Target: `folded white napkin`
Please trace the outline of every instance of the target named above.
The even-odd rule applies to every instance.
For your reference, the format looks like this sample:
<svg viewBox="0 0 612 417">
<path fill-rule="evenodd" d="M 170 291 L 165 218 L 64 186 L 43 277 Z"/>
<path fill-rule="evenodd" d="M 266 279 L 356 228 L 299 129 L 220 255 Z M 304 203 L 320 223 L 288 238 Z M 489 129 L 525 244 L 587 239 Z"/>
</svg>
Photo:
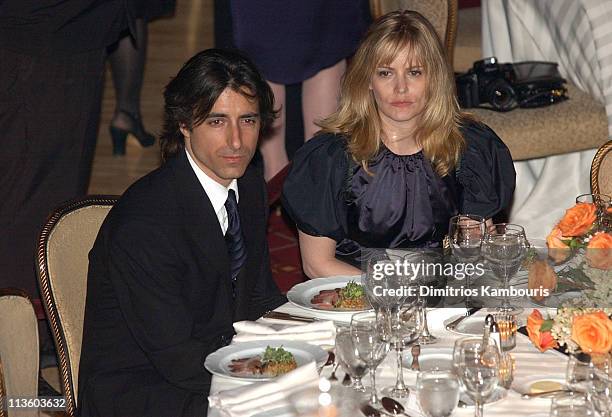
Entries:
<svg viewBox="0 0 612 417">
<path fill-rule="evenodd" d="M 311 323 L 299 325 L 289 324 L 265 324 L 260 322 L 246 321 L 241 321 L 233 324 L 236 334 L 233 339 L 233 343 L 261 340 L 268 340 L 285 339 L 295 341 L 303 341 L 315 345 L 328 345 L 333 346 L 335 342 L 335 338 L 336 328 L 332 321 L 319 321 Z"/>
<path fill-rule="evenodd" d="M 254 415 L 258 413 L 289 406 L 288 396 L 303 389 L 319 385 L 319 377 L 315 363 L 311 362 L 273 380 L 253 384 L 219 392 L 208 397 L 209 406 L 219 409 L 222 415 L 230 417 L 244 417 Z"/>
</svg>

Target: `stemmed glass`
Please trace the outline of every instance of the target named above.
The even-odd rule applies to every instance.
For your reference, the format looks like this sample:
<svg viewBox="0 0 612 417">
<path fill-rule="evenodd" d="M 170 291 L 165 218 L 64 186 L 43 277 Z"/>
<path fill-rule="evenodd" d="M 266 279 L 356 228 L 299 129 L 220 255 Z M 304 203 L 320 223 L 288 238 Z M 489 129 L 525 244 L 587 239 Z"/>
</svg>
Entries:
<svg viewBox="0 0 612 417">
<path fill-rule="evenodd" d="M 598 230 L 606 230 L 610 225 L 610 216 L 612 216 L 612 213 L 609 212 L 612 207 L 612 197 L 608 195 L 604 194 L 583 194 L 576 197 L 576 204 L 584 203 L 591 204 L 595 205 L 596 211 L 597 221 L 596 219 L 597 224 L 596 225 Z"/>
<path fill-rule="evenodd" d="M 590 397 L 594 407 L 598 411 L 602 417 L 612 417 L 612 358 L 609 356 L 596 366 L 595 366 L 591 377 L 592 379 L 589 390 Z"/>
<path fill-rule="evenodd" d="M 461 262 L 465 264 L 474 263 L 481 257 L 481 248 L 485 233 L 485 219 L 481 216 L 470 214 L 464 214 L 452 217 L 449 222 L 449 237 L 452 254 Z M 468 295 L 465 300 L 467 309 L 476 306 Z M 471 281 L 471 274 L 466 272 L 466 286 L 469 290 Z"/>
<path fill-rule="evenodd" d="M 509 282 L 519 269 L 523 260 L 526 256 L 528 245 L 523 227 L 514 224 L 503 223 L 492 225 L 487 231 L 484 238 L 482 246 L 482 254 L 493 272 L 503 282 L 504 294 L 502 305 L 494 310 L 498 312 L 519 314 L 523 309 L 510 305 L 508 300 Z"/>
<path fill-rule="evenodd" d="M 336 356 L 342 369 L 351 377 L 351 386 L 355 391 L 366 392 L 361 380 L 363 376 L 367 371 L 366 364 L 360 357 L 353 343 L 351 336 L 350 329 L 345 328 L 341 328 L 337 330 L 335 341 Z"/>
<path fill-rule="evenodd" d="M 362 313 L 357 313 L 352 316 L 350 327 L 351 337 L 359 356 L 365 363 L 370 373 L 372 383 L 371 390 L 370 403 L 374 405 L 380 403 L 376 392 L 375 375 L 376 368 L 386 356 L 389 349 L 389 342 L 383 337 L 381 328 L 382 324 L 377 314 L 373 312 L 364 312 Z"/>
<path fill-rule="evenodd" d="M 384 390 L 385 393 L 393 397 L 400 398 L 404 398 L 409 396 L 409 390 L 405 384 L 403 377 L 403 368 L 402 364 L 403 350 L 405 346 L 409 346 L 418 340 L 422 330 L 422 322 L 418 313 L 418 308 L 413 298 L 398 308 L 391 309 L 386 313 L 390 315 L 383 323 L 390 325 L 391 344 L 394 346 L 397 356 L 397 370 L 395 386 L 389 388 Z"/>
<path fill-rule="evenodd" d="M 483 405 L 487 398 L 493 393 L 499 382 L 499 370 L 500 358 L 497 346 L 484 341 L 480 338 L 473 338 L 462 341 L 457 347 L 459 350 L 457 372 L 460 380 L 467 394 L 475 403 L 475 417 L 483 417 Z"/>
<path fill-rule="evenodd" d="M 418 343 L 422 345 L 434 344 L 438 339 L 431 334 L 428 328 L 427 317 L 427 301 L 426 297 L 421 296 L 420 287 L 429 283 L 425 280 L 429 277 L 426 272 L 421 271 L 419 275 L 411 276 L 411 285 L 416 286 L 416 299 L 418 319 L 421 324 L 421 332 L 418 339 Z M 404 258 L 408 262 L 415 264 L 430 264 L 435 263 L 434 255 L 421 250 L 415 250 L 408 253 Z"/>
<path fill-rule="evenodd" d="M 418 395 L 419 405 L 427 417 L 448 417 L 452 414 L 458 403 L 460 394 L 459 385 L 457 378 L 452 372 L 448 371 L 432 370 L 434 371 L 425 371 L 418 374 L 416 387 Z"/>
</svg>

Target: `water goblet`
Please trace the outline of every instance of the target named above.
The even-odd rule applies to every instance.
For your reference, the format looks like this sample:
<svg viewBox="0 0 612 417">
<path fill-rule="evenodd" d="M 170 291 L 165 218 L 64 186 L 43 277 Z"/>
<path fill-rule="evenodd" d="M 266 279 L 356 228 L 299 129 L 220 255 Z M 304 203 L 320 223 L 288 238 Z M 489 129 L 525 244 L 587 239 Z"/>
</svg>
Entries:
<svg viewBox="0 0 612 417">
<path fill-rule="evenodd" d="M 612 210 L 612 197 L 606 194 L 583 194 L 576 197 L 576 204 L 586 203 L 595 205 L 597 218 L 596 223 L 596 230 L 608 230 L 606 229 L 612 225 L 610 223 L 612 215 L 611 208 Z"/>
<path fill-rule="evenodd" d="M 352 316 L 350 327 L 351 337 L 360 358 L 365 362 L 370 374 L 372 383 L 370 401 L 371 404 L 378 404 L 379 400 L 376 391 L 375 371 L 378 366 L 386 356 L 389 349 L 389 341 L 383 337 L 383 330 L 380 328 L 385 325 L 381 323 L 380 316 L 374 312 L 365 312 L 361 313 L 357 313 Z"/>
<path fill-rule="evenodd" d="M 570 390 L 583 393 L 588 391 L 593 375 L 593 365 L 591 361 L 591 358 L 588 354 L 582 353 L 571 355 L 568 361 L 566 369 L 566 385 Z"/>
<path fill-rule="evenodd" d="M 463 214 L 452 217 L 449 222 L 449 239 L 451 251 L 454 257 L 460 262 L 467 264 L 472 264 L 478 261 L 481 255 L 481 249 L 482 243 L 485 233 L 485 219 L 481 216 L 470 214 Z M 470 290 L 471 279 L 473 274 L 468 272 L 474 269 L 466 268 L 466 288 Z M 472 301 L 469 295 L 465 298 L 466 308 L 481 307 Z"/>
<path fill-rule="evenodd" d="M 503 294 L 502 305 L 493 310 L 497 312 L 512 313 L 517 314 L 521 312 L 522 308 L 511 306 L 508 300 L 509 282 L 519 269 L 527 253 L 528 245 L 524 230 L 521 226 L 507 223 L 493 224 L 487 231 L 483 240 L 482 251 L 484 257 L 493 272 L 503 283 Z"/>
<path fill-rule="evenodd" d="M 397 363 L 396 382 L 394 386 L 383 390 L 384 394 L 397 398 L 404 398 L 409 396 L 409 390 L 404 382 L 402 360 L 404 347 L 409 346 L 418 340 L 422 329 L 422 322 L 418 315 L 418 309 L 415 302 L 404 303 L 401 307 L 389 310 L 387 314 L 391 315 L 384 320 L 390 327 L 391 343 L 396 351 Z"/>
<path fill-rule="evenodd" d="M 570 392 L 566 394 L 553 397 L 550 412 L 550 417 L 587 417 L 595 415 L 593 409 L 587 395 L 583 393 Z"/>
<path fill-rule="evenodd" d="M 341 328 L 337 330 L 335 341 L 336 356 L 342 369 L 351 377 L 351 386 L 355 391 L 366 392 L 361 380 L 367 370 L 366 363 L 360 358 L 351 338 L 350 329 L 345 328 Z"/>
<path fill-rule="evenodd" d="M 459 363 L 457 370 L 461 383 L 467 394 L 475 403 L 475 417 L 483 417 L 483 405 L 487 398 L 493 393 L 499 382 L 499 370 L 500 358 L 497 346 L 477 338 L 473 340 L 466 340 L 459 345 Z"/>
<path fill-rule="evenodd" d="M 447 417 L 451 415 L 458 404 L 460 392 L 460 386 L 457 377 L 450 371 L 431 370 L 418 373 L 416 386 L 418 401 L 422 411 L 428 417 Z"/>
<path fill-rule="evenodd" d="M 593 367 L 592 380 L 589 389 L 589 394 L 594 407 L 598 411 L 602 417 L 612 417 L 612 358 L 609 354 L 606 358 L 601 358 L 602 360 L 595 364 L 596 360 L 593 357 L 593 363 L 596 365 Z"/>
</svg>

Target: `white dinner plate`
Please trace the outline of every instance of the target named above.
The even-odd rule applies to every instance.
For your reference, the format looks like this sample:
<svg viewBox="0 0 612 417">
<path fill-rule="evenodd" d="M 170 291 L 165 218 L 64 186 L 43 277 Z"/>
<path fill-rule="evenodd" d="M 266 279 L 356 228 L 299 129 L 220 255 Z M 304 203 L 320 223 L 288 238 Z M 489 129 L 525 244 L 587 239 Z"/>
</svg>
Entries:
<svg viewBox="0 0 612 417">
<path fill-rule="evenodd" d="M 235 344 L 223 347 L 207 356 L 204 364 L 206 369 L 213 374 L 223 377 L 245 381 L 260 381 L 272 379 L 272 378 L 259 375 L 247 376 L 237 376 L 232 374 L 229 367 L 232 360 L 250 357 L 263 354 L 267 346 L 277 348 L 281 346 L 293 355 L 298 366 L 302 366 L 310 362 L 315 361 L 318 367 L 322 367 L 328 359 L 328 353 L 318 346 L 312 345 L 304 342 L 283 340 L 266 340 L 264 341 L 254 341 Z"/>
<path fill-rule="evenodd" d="M 313 279 L 296 285 L 289 290 L 287 294 L 287 298 L 291 304 L 303 309 L 311 311 L 331 313 L 341 313 L 366 311 L 368 310 L 334 309 L 324 309 L 316 306 L 311 303 L 311 299 L 321 291 L 345 287 L 351 281 L 362 284 L 362 276 L 335 276 L 337 277 L 319 278 Z"/>
<path fill-rule="evenodd" d="M 433 347 L 421 346 L 421 351 L 419 355 L 419 363 L 421 371 L 429 371 L 437 368 L 445 371 L 452 370 L 452 366 L 453 358 L 452 359 L 453 348 L 447 347 Z M 412 356 L 410 348 L 406 349 L 407 354 L 405 354 L 403 363 L 405 368 L 411 370 Z"/>
<path fill-rule="evenodd" d="M 485 403 L 487 405 L 496 403 L 502 400 L 507 396 L 508 392 L 507 390 L 500 386 L 497 386 L 491 395 L 486 399 Z M 474 402 L 463 389 L 461 389 L 460 400 L 464 402 L 468 407 L 472 407 L 476 404 Z"/>
<path fill-rule="evenodd" d="M 449 330 L 449 332 L 462 335 L 471 336 L 478 336 L 483 334 L 485 316 L 479 315 L 468 317 L 461 321 L 453 330 Z M 455 315 L 443 321 L 444 326 L 461 317 L 464 315 Z"/>
</svg>

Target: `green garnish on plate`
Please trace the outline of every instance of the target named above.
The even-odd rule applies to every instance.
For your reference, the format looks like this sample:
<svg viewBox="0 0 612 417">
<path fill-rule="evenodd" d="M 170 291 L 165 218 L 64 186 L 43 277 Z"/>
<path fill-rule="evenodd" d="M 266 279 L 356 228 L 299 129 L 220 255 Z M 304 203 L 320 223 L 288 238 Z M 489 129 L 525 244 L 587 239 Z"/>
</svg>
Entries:
<svg viewBox="0 0 612 417">
<path fill-rule="evenodd" d="M 365 297 L 365 291 L 362 285 L 358 284 L 354 281 L 349 281 L 344 288 L 340 290 L 340 297 L 343 299 L 357 299 Z"/>
<path fill-rule="evenodd" d="M 267 346 L 262 359 L 262 362 L 288 363 L 290 363 L 295 360 L 292 354 L 281 347 L 275 348 Z"/>
</svg>

